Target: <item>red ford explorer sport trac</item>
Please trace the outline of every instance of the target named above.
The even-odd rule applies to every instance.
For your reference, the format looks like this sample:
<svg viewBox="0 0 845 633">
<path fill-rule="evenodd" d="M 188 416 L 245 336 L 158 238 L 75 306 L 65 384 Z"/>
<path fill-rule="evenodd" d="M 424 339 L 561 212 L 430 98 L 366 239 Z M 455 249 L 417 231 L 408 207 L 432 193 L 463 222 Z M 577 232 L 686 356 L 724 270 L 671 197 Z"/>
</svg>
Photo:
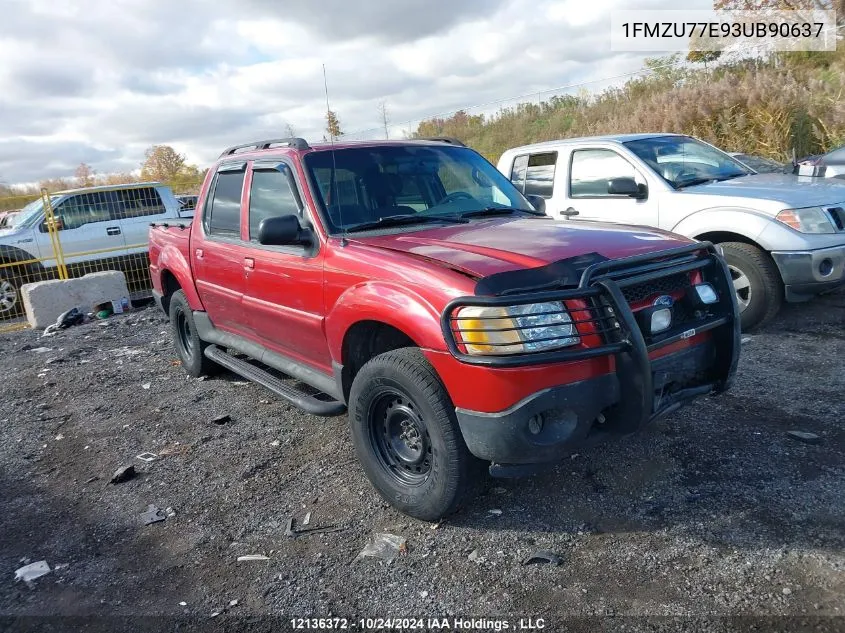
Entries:
<svg viewBox="0 0 845 633">
<path fill-rule="evenodd" d="M 225 368 L 258 383 L 307 412 L 322 416 L 349 414 L 351 438 L 363 470 L 380 494 L 403 513 L 433 521 L 461 508 L 484 477 L 529 474 L 601 439 L 629 434 L 696 397 L 723 391 L 732 383 L 739 355 L 739 319 L 729 271 L 716 247 L 655 229 L 596 223 L 559 223 L 544 214 L 542 198 L 525 197 L 481 155 L 451 139 L 310 144 L 301 138 L 254 142 L 226 149 L 205 178 L 193 221 L 154 225 L 150 232 L 150 265 L 157 301 L 170 318 L 175 346 L 187 372 L 194 377 Z"/>
</svg>

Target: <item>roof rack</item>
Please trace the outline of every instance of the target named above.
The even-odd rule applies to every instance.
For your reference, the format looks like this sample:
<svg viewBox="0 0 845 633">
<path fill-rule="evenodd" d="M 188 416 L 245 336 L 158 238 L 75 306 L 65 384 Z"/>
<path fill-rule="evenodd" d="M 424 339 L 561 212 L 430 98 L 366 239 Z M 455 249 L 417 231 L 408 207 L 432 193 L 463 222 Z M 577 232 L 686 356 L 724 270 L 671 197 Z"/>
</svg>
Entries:
<svg viewBox="0 0 845 633">
<path fill-rule="evenodd" d="M 453 137 L 437 136 L 433 137 L 420 137 L 414 140 L 430 141 L 441 142 L 459 146 L 466 147 L 464 143 L 458 139 Z"/>
<path fill-rule="evenodd" d="M 253 150 L 264 150 L 269 149 L 271 145 L 284 145 L 299 150 L 306 150 L 311 148 L 305 139 L 297 137 L 287 137 L 289 138 L 273 139 L 251 142 L 230 147 L 226 149 L 221 153 L 220 158 L 238 153 L 238 150 L 249 148 Z"/>
</svg>

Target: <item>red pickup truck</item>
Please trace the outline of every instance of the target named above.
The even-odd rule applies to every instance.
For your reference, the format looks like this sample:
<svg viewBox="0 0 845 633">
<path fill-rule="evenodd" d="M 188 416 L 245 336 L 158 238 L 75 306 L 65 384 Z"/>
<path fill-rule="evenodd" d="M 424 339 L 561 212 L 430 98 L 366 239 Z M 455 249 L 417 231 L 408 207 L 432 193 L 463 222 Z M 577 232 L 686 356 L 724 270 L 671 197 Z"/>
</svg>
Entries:
<svg viewBox="0 0 845 633">
<path fill-rule="evenodd" d="M 698 396 L 723 391 L 733 380 L 740 348 L 737 305 L 726 264 L 715 246 L 653 229 L 594 223 L 557 223 L 542 212 L 542 199 L 526 198 L 482 156 L 450 138 L 309 145 L 304 139 L 292 138 L 251 143 L 226 149 L 205 178 L 193 222 L 152 225 L 150 232 L 150 266 L 157 302 L 170 317 L 175 345 L 187 372 L 194 377 L 224 367 L 259 383 L 308 412 L 325 416 L 349 413 L 352 441 L 363 469 L 381 496 L 408 515 L 432 521 L 459 509 L 485 474 L 512 476 L 530 473 L 604 437 L 627 434 Z"/>
</svg>

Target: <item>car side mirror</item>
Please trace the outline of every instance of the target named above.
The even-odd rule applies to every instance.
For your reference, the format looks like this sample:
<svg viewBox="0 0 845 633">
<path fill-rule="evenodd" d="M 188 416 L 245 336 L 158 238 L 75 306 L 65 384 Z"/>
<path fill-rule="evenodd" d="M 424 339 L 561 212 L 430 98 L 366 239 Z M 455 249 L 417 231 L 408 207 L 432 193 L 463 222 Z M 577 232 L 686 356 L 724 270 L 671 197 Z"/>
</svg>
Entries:
<svg viewBox="0 0 845 633">
<path fill-rule="evenodd" d="M 546 209 L 546 205 L 545 200 L 542 196 L 530 194 L 525 196 L 529 203 L 538 211 L 545 213 Z"/>
<path fill-rule="evenodd" d="M 633 178 L 623 177 L 608 180 L 608 194 L 615 195 L 620 195 L 638 199 L 646 199 L 648 194 L 646 185 L 637 183 Z"/>
<path fill-rule="evenodd" d="M 288 245 L 306 245 L 311 243 L 311 234 L 310 230 L 302 227 L 298 216 L 290 214 L 288 215 L 266 218 L 260 222 L 258 232 L 258 240 L 260 244 L 277 246 Z"/>
<path fill-rule="evenodd" d="M 54 216 L 53 219 L 56 232 L 64 229 L 63 222 L 61 216 Z M 45 218 L 41 225 L 41 232 L 46 233 L 50 231 L 49 220 Z"/>
</svg>

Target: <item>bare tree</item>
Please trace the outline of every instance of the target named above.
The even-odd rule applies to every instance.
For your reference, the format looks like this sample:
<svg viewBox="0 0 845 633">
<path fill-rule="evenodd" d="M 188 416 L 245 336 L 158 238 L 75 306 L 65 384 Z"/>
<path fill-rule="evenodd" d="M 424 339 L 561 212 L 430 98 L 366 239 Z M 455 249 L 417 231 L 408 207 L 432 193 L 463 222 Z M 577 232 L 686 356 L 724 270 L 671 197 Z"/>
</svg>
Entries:
<svg viewBox="0 0 845 633">
<path fill-rule="evenodd" d="M 286 137 L 291 138 L 296 137 L 296 131 L 294 127 L 288 122 L 286 122 L 285 125 L 285 133 Z"/>
<path fill-rule="evenodd" d="M 75 177 L 79 187 L 90 187 L 94 185 L 95 177 L 95 172 L 90 165 L 83 162 L 75 169 Z"/>
<path fill-rule="evenodd" d="M 388 107 L 385 101 L 379 103 L 377 108 L 378 112 L 383 124 L 384 129 L 385 139 L 389 139 L 389 133 L 388 129 L 389 123 L 389 114 Z"/>
</svg>

